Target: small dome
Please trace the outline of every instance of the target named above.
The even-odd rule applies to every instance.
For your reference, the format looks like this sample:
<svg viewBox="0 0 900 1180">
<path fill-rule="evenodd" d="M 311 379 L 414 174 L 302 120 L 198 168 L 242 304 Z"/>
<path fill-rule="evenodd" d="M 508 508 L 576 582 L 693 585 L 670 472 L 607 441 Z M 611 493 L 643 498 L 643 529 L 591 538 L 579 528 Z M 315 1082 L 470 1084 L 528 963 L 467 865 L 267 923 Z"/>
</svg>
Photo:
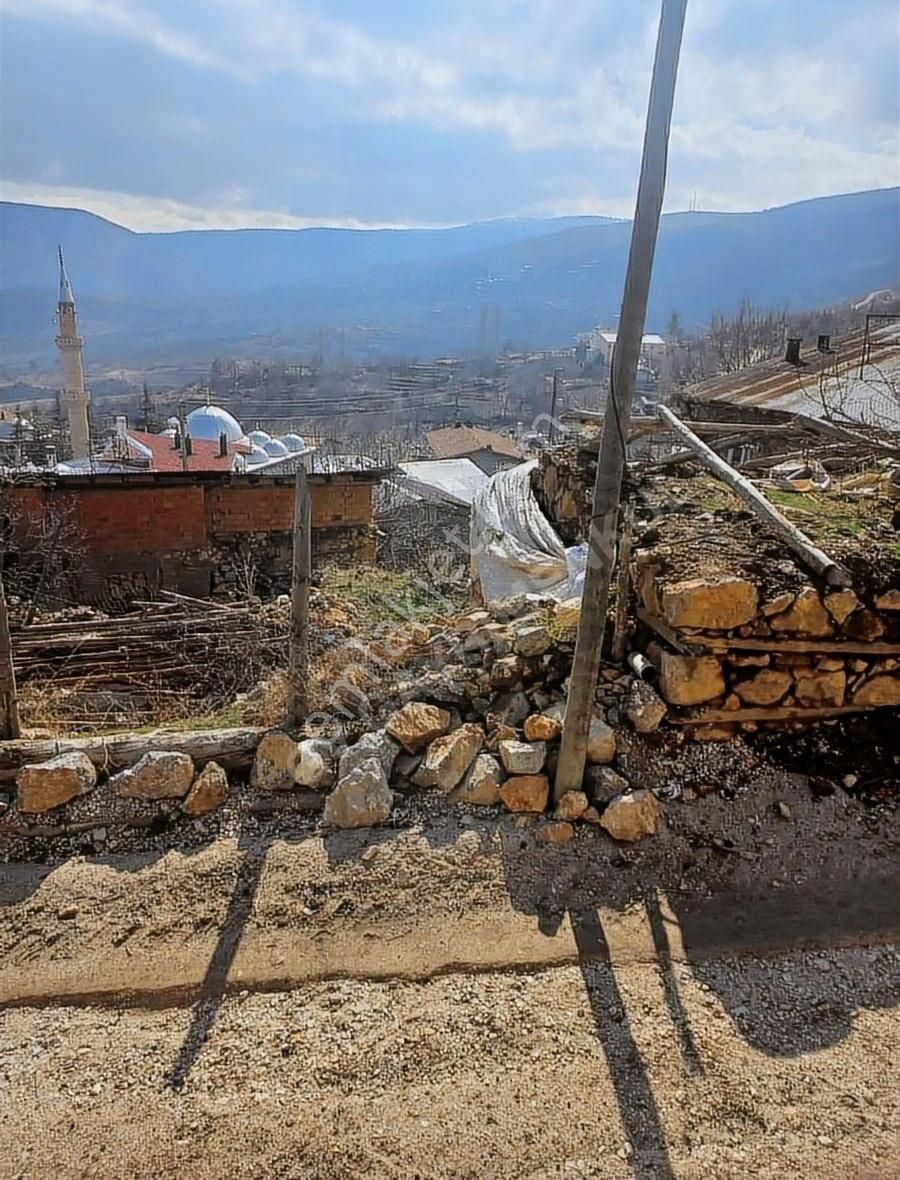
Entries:
<svg viewBox="0 0 900 1180">
<path fill-rule="evenodd" d="M 286 457 L 289 453 L 288 449 L 282 441 L 276 438 L 272 438 L 262 446 L 269 457 L 278 458 Z"/>
<path fill-rule="evenodd" d="M 282 436 L 281 441 L 285 446 L 290 454 L 296 453 L 305 449 L 306 444 L 302 437 L 295 433 L 288 433 Z"/>
<path fill-rule="evenodd" d="M 162 433 L 167 433 L 171 430 L 172 431 L 178 430 L 179 426 L 179 419 L 175 416 L 170 416 L 166 421 L 167 430 Z"/>
<path fill-rule="evenodd" d="M 256 429 L 249 432 L 247 436 L 248 440 L 253 444 L 263 447 L 269 442 L 272 436 L 266 431 L 260 429 Z"/>
<path fill-rule="evenodd" d="M 224 433 L 229 442 L 241 442 L 245 438 L 243 430 L 237 419 L 226 410 L 215 405 L 210 404 L 196 408 L 188 414 L 186 421 L 187 433 L 194 439 L 218 442 L 220 435 Z"/>
<path fill-rule="evenodd" d="M 253 445 L 251 450 L 245 457 L 245 461 L 248 466 L 254 466 L 264 462 L 270 457 L 263 448 L 257 445 Z"/>
</svg>

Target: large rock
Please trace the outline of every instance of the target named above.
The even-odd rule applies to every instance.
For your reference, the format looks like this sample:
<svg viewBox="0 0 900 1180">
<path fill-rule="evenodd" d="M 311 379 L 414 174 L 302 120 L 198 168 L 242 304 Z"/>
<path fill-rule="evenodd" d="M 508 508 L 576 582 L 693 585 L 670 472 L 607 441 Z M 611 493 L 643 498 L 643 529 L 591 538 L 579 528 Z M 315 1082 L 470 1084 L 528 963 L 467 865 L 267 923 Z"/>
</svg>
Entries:
<svg viewBox="0 0 900 1180">
<path fill-rule="evenodd" d="M 833 625 L 829 614 L 815 589 L 807 587 L 798 594 L 792 606 L 781 614 L 774 615 L 770 620 L 772 631 L 805 634 L 817 637 L 825 637 L 833 635 Z"/>
<path fill-rule="evenodd" d="M 120 797 L 153 800 L 184 798 L 190 789 L 194 778 L 194 762 L 188 754 L 169 751 L 151 751 L 146 754 L 132 767 L 110 778 L 110 784 Z"/>
<path fill-rule="evenodd" d="M 588 762 L 592 764 L 604 764 L 612 762 L 616 753 L 616 738 L 614 730 L 601 718 L 593 717 L 590 723 L 586 755 Z"/>
<path fill-rule="evenodd" d="M 632 683 L 625 704 L 625 715 L 637 733 L 655 732 L 667 714 L 667 707 L 665 703 L 649 684 L 639 680 Z"/>
<path fill-rule="evenodd" d="M 227 801 L 229 793 L 229 786 L 226 772 L 217 762 L 209 761 L 197 776 L 182 804 L 182 809 L 187 816 L 195 817 L 203 815 L 217 809 Z"/>
<path fill-rule="evenodd" d="M 885 611 L 900 611 L 900 589 L 891 589 L 875 598 L 875 605 L 877 609 Z"/>
<path fill-rule="evenodd" d="M 846 675 L 844 671 L 822 671 L 816 668 L 810 669 L 797 668 L 795 672 L 796 681 L 794 693 L 797 703 L 804 706 L 829 706 L 842 704 L 846 686 Z"/>
<path fill-rule="evenodd" d="M 714 579 L 696 578 L 662 586 L 661 607 L 664 620 L 674 628 L 696 628 L 704 630 L 729 630 L 748 623 L 756 616 L 758 605 L 758 594 L 756 586 L 747 580 L 735 577 L 725 577 Z"/>
<path fill-rule="evenodd" d="M 711 700 L 725 693 L 725 684 L 719 660 L 714 656 L 685 656 L 663 651 L 660 655 L 660 686 L 663 698 L 670 704 L 686 706 L 693 705 Z"/>
<path fill-rule="evenodd" d="M 900 706 L 900 676 L 895 672 L 874 675 L 864 682 L 854 693 L 852 699 L 852 704 L 867 707 L 894 706 Z"/>
<path fill-rule="evenodd" d="M 264 734 L 258 745 L 250 776 L 250 783 L 253 788 L 266 791 L 281 790 L 291 790 L 295 785 L 295 771 L 298 759 L 297 742 L 288 734 L 279 730 L 272 730 Z"/>
<path fill-rule="evenodd" d="M 315 790 L 323 789 L 331 786 L 334 781 L 334 749 L 331 742 L 323 739 L 304 739 L 297 743 L 297 759 L 294 770 L 294 780 L 296 784 Z"/>
<path fill-rule="evenodd" d="M 542 742 L 532 744 L 515 740 L 506 740 L 499 743 L 499 751 L 505 770 L 512 775 L 529 775 L 538 774 L 543 767 L 546 756 L 546 744 Z"/>
<path fill-rule="evenodd" d="M 734 690 L 744 703 L 751 705 L 762 706 L 774 705 L 784 697 L 791 688 L 792 678 L 789 673 L 769 668 L 764 668 L 750 679 L 736 684 Z"/>
<path fill-rule="evenodd" d="M 450 727 L 451 715 L 448 711 L 427 703 L 411 702 L 392 714 L 385 726 L 386 732 L 411 754 L 417 753 L 435 739 L 447 733 Z"/>
<path fill-rule="evenodd" d="M 506 808 L 513 812 L 539 813 L 546 809 L 549 792 L 549 779 L 544 775 L 529 775 L 510 778 L 500 788 L 500 798 Z"/>
<path fill-rule="evenodd" d="M 529 741 L 540 741 L 544 742 L 556 740 L 560 736 L 562 729 L 562 720 L 544 713 L 530 715 L 524 722 L 524 736 Z"/>
<path fill-rule="evenodd" d="M 661 809 L 658 801 L 650 791 L 640 789 L 617 797 L 610 802 L 602 813 L 600 824 L 615 840 L 631 842 L 656 833 Z"/>
<path fill-rule="evenodd" d="M 482 753 L 477 756 L 458 787 L 449 796 L 454 803 L 487 806 L 496 805 L 500 800 L 500 786 L 503 780 L 503 774 L 499 762 L 492 755 Z"/>
<path fill-rule="evenodd" d="M 567 791 L 562 795 L 557 804 L 554 813 L 554 819 L 570 822 L 581 817 L 591 804 L 588 798 L 582 791 Z"/>
<path fill-rule="evenodd" d="M 531 625 L 520 628 L 515 634 L 515 650 L 522 656 L 529 658 L 543 655 L 551 648 L 551 639 L 547 627 L 540 625 Z"/>
<path fill-rule="evenodd" d="M 96 784 L 96 770 L 90 759 L 84 753 L 74 752 L 59 755 L 44 762 L 22 767 L 16 777 L 19 809 L 23 812 L 32 813 L 43 812 L 62 805 L 91 790 Z"/>
<path fill-rule="evenodd" d="M 390 815 L 392 796 L 382 764 L 376 755 L 353 767 L 346 775 L 342 775 L 337 785 L 326 799 L 323 815 L 324 822 L 328 825 L 340 828 L 355 828 L 371 826 L 385 821 Z"/>
<path fill-rule="evenodd" d="M 435 786 L 445 792 L 449 792 L 458 785 L 482 748 L 484 741 L 484 733 L 480 726 L 473 724 L 466 724 L 431 743 L 420 766 L 413 779 L 417 786 Z"/>
<path fill-rule="evenodd" d="M 342 779 L 354 769 L 364 764 L 374 756 L 379 762 L 386 778 L 390 778 L 396 758 L 400 751 L 399 745 L 383 730 L 364 733 L 357 742 L 344 751 L 339 761 L 338 778 Z"/>
</svg>

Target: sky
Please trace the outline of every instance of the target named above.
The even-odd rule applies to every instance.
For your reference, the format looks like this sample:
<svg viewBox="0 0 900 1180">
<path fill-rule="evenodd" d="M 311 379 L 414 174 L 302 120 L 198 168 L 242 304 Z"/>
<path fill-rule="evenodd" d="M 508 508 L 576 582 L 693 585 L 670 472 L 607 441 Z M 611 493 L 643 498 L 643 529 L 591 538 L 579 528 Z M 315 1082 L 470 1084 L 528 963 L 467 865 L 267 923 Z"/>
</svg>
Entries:
<svg viewBox="0 0 900 1180">
<path fill-rule="evenodd" d="M 632 215 L 660 0 L 0 0 L 0 194 L 4 199 L 88 209 L 136 230 L 322 225 L 369 226 L 448 225 L 508 216 Z M 895 0 L 689 0 L 671 141 L 667 209 L 753 210 L 818 196 L 898 184 L 898 20 Z"/>
</svg>

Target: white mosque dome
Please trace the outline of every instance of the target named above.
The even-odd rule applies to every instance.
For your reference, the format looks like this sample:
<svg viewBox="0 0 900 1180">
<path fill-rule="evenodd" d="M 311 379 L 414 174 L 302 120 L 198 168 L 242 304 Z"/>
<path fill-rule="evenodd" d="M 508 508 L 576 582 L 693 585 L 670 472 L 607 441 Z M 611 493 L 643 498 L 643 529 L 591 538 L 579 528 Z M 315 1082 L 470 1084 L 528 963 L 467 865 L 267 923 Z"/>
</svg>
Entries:
<svg viewBox="0 0 900 1180">
<path fill-rule="evenodd" d="M 291 454 L 304 450 L 306 445 L 302 437 L 295 433 L 288 433 L 282 436 L 281 441 Z"/>
<path fill-rule="evenodd" d="M 229 443 L 245 441 L 244 431 L 237 419 L 225 409 L 212 404 L 208 404 L 195 409 L 188 414 L 186 421 L 187 433 L 194 439 L 218 442 L 220 435 L 224 433 Z"/>
<path fill-rule="evenodd" d="M 272 436 L 267 432 L 258 428 L 249 432 L 247 436 L 248 440 L 253 444 L 263 447 L 271 440 Z"/>
<path fill-rule="evenodd" d="M 254 466 L 264 462 L 270 457 L 264 449 L 254 443 L 250 452 L 245 457 L 245 461 L 248 466 Z"/>
<path fill-rule="evenodd" d="M 282 441 L 276 438 L 272 438 L 265 443 L 263 448 L 269 457 L 276 458 L 288 457 L 289 453 L 288 449 Z"/>
</svg>

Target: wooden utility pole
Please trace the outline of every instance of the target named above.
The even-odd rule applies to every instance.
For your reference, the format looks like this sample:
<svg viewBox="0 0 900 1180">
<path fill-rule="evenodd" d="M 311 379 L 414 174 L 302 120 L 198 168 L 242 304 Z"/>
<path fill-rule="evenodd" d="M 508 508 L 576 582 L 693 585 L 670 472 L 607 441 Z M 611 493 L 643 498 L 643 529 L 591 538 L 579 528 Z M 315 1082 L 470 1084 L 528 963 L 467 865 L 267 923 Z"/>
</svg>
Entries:
<svg viewBox="0 0 900 1180">
<path fill-rule="evenodd" d="M 555 439 L 555 433 L 558 391 L 560 369 L 555 367 L 553 371 L 549 431 L 549 441 L 552 443 Z"/>
<path fill-rule="evenodd" d="M 289 656 L 289 682 L 288 721 L 294 725 L 300 725 L 308 713 L 309 629 L 309 589 L 311 566 L 311 518 L 309 488 L 306 471 L 301 460 L 298 465 L 295 480 L 291 617 Z"/>
<path fill-rule="evenodd" d="M 558 800 L 566 791 L 581 789 L 614 561 L 615 540 L 636 371 L 640 353 L 658 227 L 664 196 L 669 134 L 678 62 L 687 0 L 663 0 L 649 100 L 639 185 L 626 278 L 613 358 L 611 387 L 605 416 L 593 498 L 588 557 L 560 754 L 554 785 L 554 798 Z"/>
<path fill-rule="evenodd" d="M 2 572 L 2 549 L 0 549 L 0 737 L 4 740 L 15 740 L 21 737 L 16 683 L 5 593 Z"/>
</svg>

